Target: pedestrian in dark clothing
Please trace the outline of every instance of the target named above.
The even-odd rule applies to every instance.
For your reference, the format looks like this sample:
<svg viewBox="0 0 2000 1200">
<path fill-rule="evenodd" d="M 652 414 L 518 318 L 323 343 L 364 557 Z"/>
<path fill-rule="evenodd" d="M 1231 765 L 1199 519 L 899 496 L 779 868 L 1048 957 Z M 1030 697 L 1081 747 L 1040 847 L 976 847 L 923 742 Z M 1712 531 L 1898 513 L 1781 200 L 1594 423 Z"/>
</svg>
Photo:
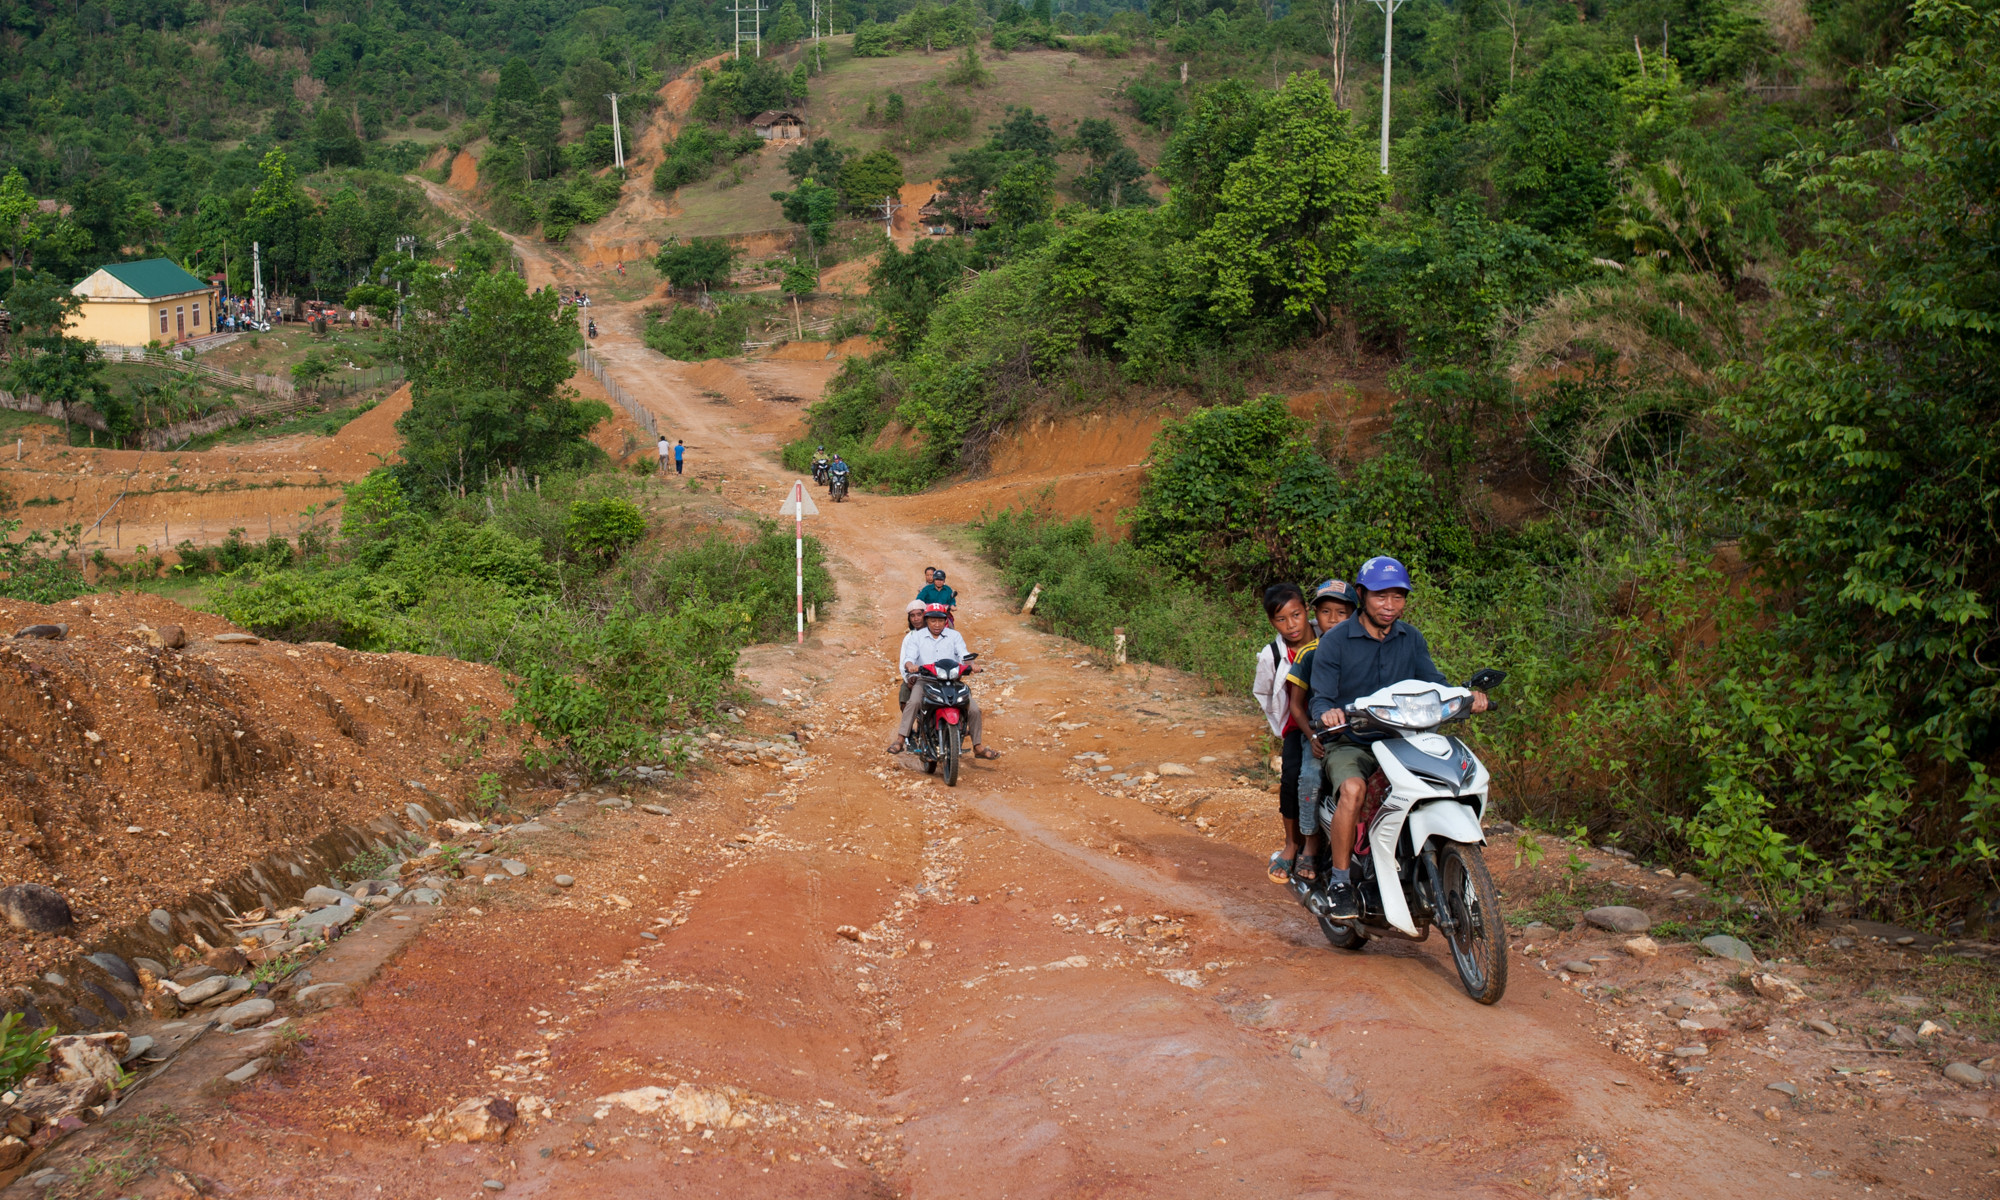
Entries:
<svg viewBox="0 0 2000 1200">
<path fill-rule="evenodd" d="M 674 464 L 677 475 L 684 473 L 683 469 L 685 448 L 683 442 L 677 440 L 673 449 Z"/>
</svg>

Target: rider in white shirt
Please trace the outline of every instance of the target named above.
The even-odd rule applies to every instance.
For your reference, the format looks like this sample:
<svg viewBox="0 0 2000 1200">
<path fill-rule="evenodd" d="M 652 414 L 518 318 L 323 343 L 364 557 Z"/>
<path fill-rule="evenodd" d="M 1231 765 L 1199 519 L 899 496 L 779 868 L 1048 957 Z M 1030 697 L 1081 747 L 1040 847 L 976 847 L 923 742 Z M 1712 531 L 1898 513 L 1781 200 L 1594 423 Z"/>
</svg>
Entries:
<svg viewBox="0 0 2000 1200">
<path fill-rule="evenodd" d="M 919 669 L 947 659 L 963 663 L 968 652 L 966 644 L 957 630 L 947 625 L 951 613 L 943 604 L 930 604 L 925 611 L 924 628 L 910 631 L 903 640 L 898 659 L 911 688 L 894 739 L 886 749 L 889 754 L 904 752 L 906 740 L 921 710 L 924 692 L 916 680 Z M 970 698 L 965 714 L 976 758 L 997 759 L 997 752 L 984 747 L 982 739 L 982 714 L 975 696 Z"/>
</svg>

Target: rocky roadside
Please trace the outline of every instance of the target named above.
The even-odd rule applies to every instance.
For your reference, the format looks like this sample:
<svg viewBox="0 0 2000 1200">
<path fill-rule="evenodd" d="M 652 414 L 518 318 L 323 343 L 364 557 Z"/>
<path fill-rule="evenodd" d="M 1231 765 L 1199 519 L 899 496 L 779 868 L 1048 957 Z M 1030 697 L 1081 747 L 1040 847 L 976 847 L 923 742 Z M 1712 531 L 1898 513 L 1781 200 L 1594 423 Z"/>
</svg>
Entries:
<svg viewBox="0 0 2000 1200">
<path fill-rule="evenodd" d="M 254 908 L 228 923 L 234 942 L 217 946 L 200 937 L 177 947 L 171 961 L 98 952 L 89 960 L 109 978 L 117 1011 L 133 1017 L 122 1030 L 56 1036 L 48 1042 L 49 1059 L 0 1099 L 0 1185 L 18 1176 L 44 1189 L 61 1181 L 61 1168 L 36 1163 L 62 1140 L 99 1122 L 172 1070 L 207 1075 L 180 1083 L 210 1096 L 249 1083 L 282 1055 L 296 1018 L 353 1003 L 358 990 L 455 890 L 502 888 L 533 875 L 533 867 L 509 854 L 509 845 L 549 827 L 510 812 L 482 821 L 435 819 L 420 805 L 409 804 L 406 812 L 416 830 L 408 840 L 351 862 L 336 886 L 312 886 L 297 905 L 274 911 Z M 378 953 L 335 954 L 365 930 L 365 940 L 383 941 Z M 199 1042 L 216 1034 L 231 1043 L 187 1056 Z"/>
</svg>

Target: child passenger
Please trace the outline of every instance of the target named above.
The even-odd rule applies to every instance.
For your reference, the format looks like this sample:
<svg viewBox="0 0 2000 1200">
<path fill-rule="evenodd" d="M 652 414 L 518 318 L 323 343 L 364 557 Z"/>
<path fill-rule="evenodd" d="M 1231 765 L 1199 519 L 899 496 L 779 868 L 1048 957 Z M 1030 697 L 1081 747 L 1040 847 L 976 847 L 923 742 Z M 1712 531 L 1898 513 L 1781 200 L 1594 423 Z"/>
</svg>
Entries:
<svg viewBox="0 0 2000 1200">
<path fill-rule="evenodd" d="M 1322 779 L 1322 759 L 1326 751 L 1315 739 L 1307 735 L 1302 740 L 1308 753 L 1302 755 L 1298 776 L 1298 829 L 1304 843 L 1295 870 L 1302 879 L 1316 879 L 1315 860 L 1321 846 L 1317 828 L 1318 800 Z M 1321 638 L 1329 635 L 1335 627 L 1351 618 L 1358 604 L 1358 594 L 1349 582 L 1330 578 L 1316 587 L 1313 597 L 1314 618 Z M 1310 695 L 1311 666 L 1319 638 L 1315 638 L 1300 649 L 1284 682 L 1290 720 L 1301 730 L 1311 729 L 1306 703 Z"/>
<path fill-rule="evenodd" d="M 1252 693 L 1265 714 L 1273 736 L 1281 738 L 1280 814 L 1285 836 L 1285 846 L 1270 857 L 1267 873 L 1272 882 L 1287 882 L 1299 850 L 1298 784 L 1305 723 L 1294 719 L 1287 700 L 1285 680 L 1299 651 L 1308 643 L 1309 625 L 1303 592 L 1295 583 L 1283 582 L 1270 585 L 1263 593 L 1263 604 L 1276 636 L 1258 653 Z"/>
</svg>

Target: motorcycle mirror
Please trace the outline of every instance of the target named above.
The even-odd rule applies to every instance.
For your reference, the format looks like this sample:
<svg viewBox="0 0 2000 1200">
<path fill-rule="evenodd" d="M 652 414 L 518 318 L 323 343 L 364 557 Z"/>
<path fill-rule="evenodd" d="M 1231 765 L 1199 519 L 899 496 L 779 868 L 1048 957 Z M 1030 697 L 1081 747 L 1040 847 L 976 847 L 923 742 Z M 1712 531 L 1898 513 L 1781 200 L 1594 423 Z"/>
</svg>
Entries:
<svg viewBox="0 0 2000 1200">
<path fill-rule="evenodd" d="M 1492 668 L 1482 668 L 1474 673 L 1465 685 L 1469 690 L 1487 691 L 1501 684 L 1507 676 L 1507 672 Z"/>
<path fill-rule="evenodd" d="M 969 652 L 964 657 L 964 661 L 969 662 L 978 658 L 979 656 L 977 652 Z"/>
</svg>

